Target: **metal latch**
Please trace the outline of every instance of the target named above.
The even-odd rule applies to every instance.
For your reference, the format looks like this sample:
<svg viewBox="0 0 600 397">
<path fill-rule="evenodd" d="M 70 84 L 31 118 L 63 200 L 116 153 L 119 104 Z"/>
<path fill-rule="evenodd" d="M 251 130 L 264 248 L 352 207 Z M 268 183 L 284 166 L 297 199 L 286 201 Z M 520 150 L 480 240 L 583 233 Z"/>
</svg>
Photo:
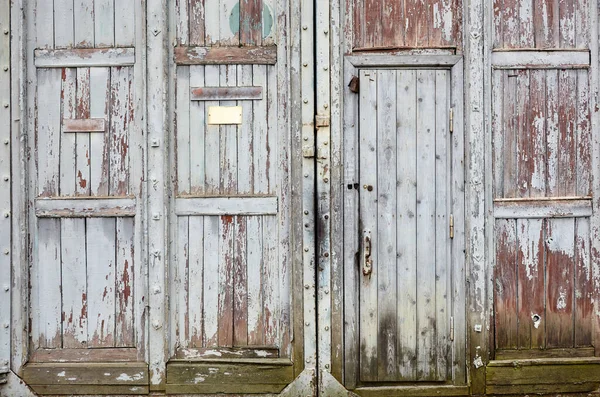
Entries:
<svg viewBox="0 0 600 397">
<path fill-rule="evenodd" d="M 454 237 L 454 219 L 453 214 L 451 214 L 449 220 L 449 234 L 451 239 L 455 238 Z"/>
<path fill-rule="evenodd" d="M 302 148 L 302 153 L 304 158 L 313 158 L 315 155 L 315 149 L 313 145 L 304 145 Z"/>
<path fill-rule="evenodd" d="M 329 116 L 324 116 L 316 115 L 315 118 L 315 123 L 317 128 L 324 127 L 329 127 L 330 125 L 330 120 Z"/>
<path fill-rule="evenodd" d="M 449 113 L 449 129 L 450 133 L 453 133 L 454 131 L 454 109 L 452 108 L 450 108 Z"/>
<path fill-rule="evenodd" d="M 363 275 L 370 278 L 373 270 L 372 265 L 371 252 L 372 248 L 371 239 L 371 231 L 364 231 L 363 250 L 364 261 L 363 266 Z"/>
</svg>

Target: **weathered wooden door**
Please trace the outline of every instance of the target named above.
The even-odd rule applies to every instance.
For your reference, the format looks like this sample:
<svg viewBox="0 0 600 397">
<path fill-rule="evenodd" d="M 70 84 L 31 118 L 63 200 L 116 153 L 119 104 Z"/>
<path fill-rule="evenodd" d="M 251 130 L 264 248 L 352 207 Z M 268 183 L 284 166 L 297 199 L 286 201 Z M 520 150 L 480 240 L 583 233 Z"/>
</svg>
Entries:
<svg viewBox="0 0 600 397">
<path fill-rule="evenodd" d="M 455 190 L 461 175 L 452 175 L 456 168 L 455 156 L 462 158 L 460 147 L 453 147 L 453 135 L 451 73 L 449 69 L 363 69 L 359 71 L 358 127 L 359 143 L 359 236 L 361 240 L 359 259 L 361 281 L 359 289 L 360 382 L 451 381 L 453 376 L 454 337 L 464 341 L 464 335 L 455 336 L 453 326 L 453 299 L 457 296 L 452 286 L 455 264 L 462 266 L 462 250 L 454 245 L 454 212 L 461 216 L 462 192 Z"/>
</svg>

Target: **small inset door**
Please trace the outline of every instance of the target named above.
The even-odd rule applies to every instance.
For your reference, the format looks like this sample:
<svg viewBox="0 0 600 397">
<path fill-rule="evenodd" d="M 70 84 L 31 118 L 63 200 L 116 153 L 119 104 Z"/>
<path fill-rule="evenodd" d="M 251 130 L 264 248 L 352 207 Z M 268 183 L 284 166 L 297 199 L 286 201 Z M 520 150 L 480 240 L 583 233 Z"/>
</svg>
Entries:
<svg viewBox="0 0 600 397">
<path fill-rule="evenodd" d="M 360 73 L 359 120 L 359 223 L 361 243 L 359 258 L 361 283 L 359 288 L 360 346 L 360 382 L 441 381 L 452 380 L 453 352 L 452 278 L 453 274 L 453 206 L 463 202 L 454 191 L 452 171 L 453 167 L 451 91 L 451 71 L 447 69 L 420 69 L 374 70 L 362 69 Z"/>
</svg>

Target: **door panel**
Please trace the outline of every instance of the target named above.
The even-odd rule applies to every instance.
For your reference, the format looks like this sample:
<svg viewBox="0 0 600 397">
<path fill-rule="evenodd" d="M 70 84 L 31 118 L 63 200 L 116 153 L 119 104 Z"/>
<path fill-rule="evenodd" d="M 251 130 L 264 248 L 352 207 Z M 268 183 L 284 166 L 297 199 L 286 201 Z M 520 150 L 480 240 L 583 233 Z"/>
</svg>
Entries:
<svg viewBox="0 0 600 397">
<path fill-rule="evenodd" d="M 360 138 L 360 222 L 363 242 L 361 251 L 362 279 L 360 290 L 360 379 L 364 382 L 391 381 L 444 381 L 451 378 L 450 314 L 451 310 L 450 284 L 452 269 L 449 227 L 451 202 L 451 152 L 449 126 L 450 90 L 450 70 L 360 70 L 359 134 Z"/>
</svg>

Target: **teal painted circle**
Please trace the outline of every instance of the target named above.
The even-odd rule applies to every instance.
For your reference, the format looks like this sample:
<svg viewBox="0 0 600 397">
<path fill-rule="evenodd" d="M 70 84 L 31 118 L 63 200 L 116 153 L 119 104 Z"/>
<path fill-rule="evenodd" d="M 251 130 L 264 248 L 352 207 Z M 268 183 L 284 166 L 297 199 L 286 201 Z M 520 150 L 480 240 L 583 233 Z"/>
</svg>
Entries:
<svg viewBox="0 0 600 397">
<path fill-rule="evenodd" d="M 264 38 L 268 37 L 271 32 L 273 25 L 273 16 L 269 7 L 264 3 L 262 13 L 262 37 Z M 240 29 L 240 6 L 238 1 L 232 9 L 229 19 L 230 27 L 231 30 L 234 35 L 239 33 Z M 243 21 L 241 22 L 249 24 L 249 21 Z M 245 27 L 249 29 L 249 26 Z"/>
</svg>

